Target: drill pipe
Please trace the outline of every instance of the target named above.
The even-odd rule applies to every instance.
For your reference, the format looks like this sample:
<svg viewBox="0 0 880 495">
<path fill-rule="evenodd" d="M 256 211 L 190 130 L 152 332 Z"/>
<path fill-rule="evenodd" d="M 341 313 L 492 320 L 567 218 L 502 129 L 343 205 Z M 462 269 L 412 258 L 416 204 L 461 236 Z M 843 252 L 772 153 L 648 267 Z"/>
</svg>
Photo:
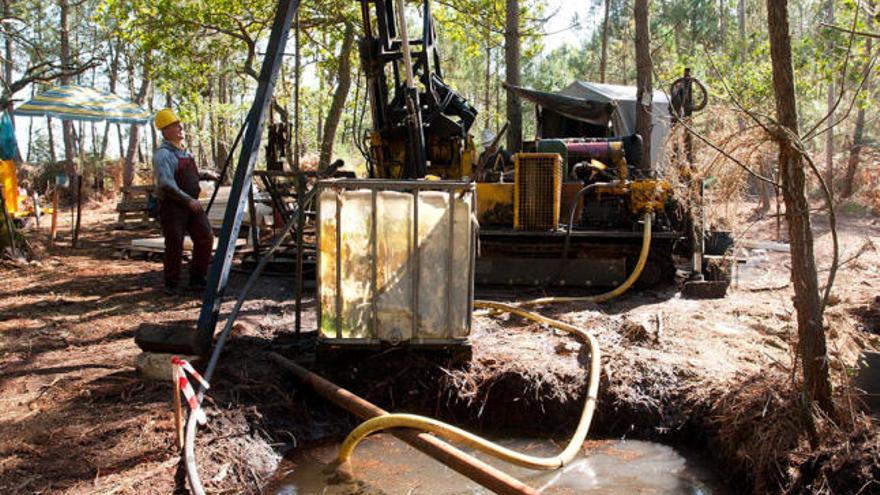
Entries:
<svg viewBox="0 0 880 495">
<path fill-rule="evenodd" d="M 432 457 L 479 484 L 499 494 L 537 495 L 537 491 L 518 480 L 430 434 L 408 429 L 392 429 L 390 433 L 415 448 Z M 310 386 L 319 394 L 345 410 L 364 420 L 388 414 L 386 411 L 341 387 L 304 368 L 276 353 L 271 353 L 270 356 L 274 362 L 291 372 L 298 380 Z"/>
</svg>

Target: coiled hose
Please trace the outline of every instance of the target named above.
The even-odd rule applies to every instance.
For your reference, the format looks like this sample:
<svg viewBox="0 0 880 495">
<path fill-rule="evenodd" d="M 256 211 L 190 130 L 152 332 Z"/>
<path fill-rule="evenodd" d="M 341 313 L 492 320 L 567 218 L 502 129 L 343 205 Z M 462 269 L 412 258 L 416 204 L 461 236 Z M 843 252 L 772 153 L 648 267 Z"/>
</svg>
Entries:
<svg viewBox="0 0 880 495">
<path fill-rule="evenodd" d="M 517 306 L 524 307 L 528 307 L 544 305 L 556 303 L 587 302 L 602 303 L 617 297 L 629 290 L 638 279 L 647 263 L 650 247 L 652 235 L 652 213 L 647 213 L 642 216 L 643 228 L 642 244 L 638 260 L 633 270 L 624 282 L 610 291 L 601 294 L 590 296 L 554 297 L 546 297 L 520 302 Z"/>
<path fill-rule="evenodd" d="M 459 442 L 512 464 L 534 469 L 557 469 L 572 461 L 578 453 L 587 435 L 594 411 L 597 398 L 600 368 L 600 352 L 598 344 L 593 336 L 581 328 L 525 310 L 522 306 L 533 306 L 557 303 L 589 301 L 594 302 L 604 302 L 620 295 L 630 288 L 639 277 L 647 261 L 651 239 L 651 214 L 643 215 L 644 226 L 642 247 L 638 262 L 629 277 L 619 286 L 611 291 L 596 296 L 578 297 L 551 297 L 532 300 L 513 305 L 491 301 L 475 301 L 473 307 L 490 310 L 490 314 L 501 312 L 513 314 L 572 334 L 588 345 L 591 356 L 586 400 L 575 432 L 562 452 L 552 457 L 536 457 L 517 452 L 492 442 L 454 426 L 432 418 L 410 414 L 390 414 L 365 421 L 348 435 L 341 446 L 337 459 L 342 465 L 349 461 L 356 446 L 371 433 L 393 428 L 404 427 L 428 431 L 445 439 Z"/>
<path fill-rule="evenodd" d="M 342 464 L 348 461 L 358 443 L 371 433 L 391 428 L 405 427 L 428 431 L 448 440 L 454 440 L 513 464 L 535 469 L 555 469 L 563 466 L 573 460 L 578 453 L 587 435 L 594 411 L 598 392 L 600 368 L 600 353 L 598 344 L 594 337 L 584 330 L 569 324 L 534 313 L 515 306 L 493 301 L 474 301 L 474 307 L 515 314 L 533 321 L 548 325 L 572 334 L 588 346 L 590 351 L 590 366 L 587 391 L 587 398 L 574 434 L 565 449 L 557 456 L 545 458 L 525 455 L 494 443 L 459 428 L 431 418 L 409 414 L 391 414 L 374 418 L 364 422 L 349 434 L 341 446 L 338 459 Z"/>
</svg>

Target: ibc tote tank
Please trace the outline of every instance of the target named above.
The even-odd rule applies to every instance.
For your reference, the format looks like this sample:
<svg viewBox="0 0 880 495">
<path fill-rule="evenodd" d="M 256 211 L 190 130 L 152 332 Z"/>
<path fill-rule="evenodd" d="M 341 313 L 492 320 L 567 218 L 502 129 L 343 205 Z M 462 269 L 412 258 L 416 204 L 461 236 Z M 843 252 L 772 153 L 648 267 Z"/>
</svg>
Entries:
<svg viewBox="0 0 880 495">
<path fill-rule="evenodd" d="M 319 262 L 318 292 L 319 296 L 318 318 L 322 342 L 337 345 L 356 344 L 403 343 L 430 345 L 455 345 L 463 343 L 470 333 L 473 291 L 475 201 L 473 186 L 465 182 L 435 181 L 340 180 L 319 181 L 318 230 Z"/>
</svg>

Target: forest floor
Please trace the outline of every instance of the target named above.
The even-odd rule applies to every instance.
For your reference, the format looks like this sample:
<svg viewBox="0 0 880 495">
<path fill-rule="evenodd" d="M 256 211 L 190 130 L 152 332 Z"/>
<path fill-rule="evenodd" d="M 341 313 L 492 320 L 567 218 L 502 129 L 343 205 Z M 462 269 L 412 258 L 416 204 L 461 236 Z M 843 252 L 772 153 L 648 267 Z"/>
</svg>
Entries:
<svg viewBox="0 0 880 495">
<path fill-rule="evenodd" d="M 633 292 L 607 304 L 565 304 L 539 310 L 544 314 L 589 329 L 601 345 L 603 372 L 593 436 L 625 436 L 693 446 L 713 457 L 736 489 L 756 492 L 875 493 L 880 489 L 880 440 L 876 421 L 859 412 L 849 379 L 863 349 L 880 349 L 880 227 L 874 215 L 843 215 L 839 220 L 842 262 L 826 313 L 832 371 L 840 412 L 836 422 L 819 421 L 822 445 L 810 450 L 798 417 L 797 392 L 792 383 L 796 326 L 785 252 L 745 251 L 727 296 L 721 300 L 682 300 L 677 286 Z M 202 301 L 196 296 L 166 296 L 161 289 L 161 261 L 117 258 L 118 242 L 157 233 L 116 231 L 114 205 L 109 202 L 86 208 L 80 249 L 71 249 L 63 239 L 56 248 L 46 249 L 47 228 L 27 234 L 43 258 L 27 266 L 2 265 L 0 293 L 0 493 L 171 493 L 186 490 L 174 438 L 170 382 L 143 381 L 135 370 L 134 330 L 143 322 L 195 321 Z M 399 350 L 352 358 L 343 367 L 314 361 L 314 301 L 310 292 L 304 302 L 303 339 L 293 335 L 292 278 L 263 277 L 245 307 L 205 400 L 209 422 L 197 439 L 201 476 L 211 493 L 256 493 L 269 482 L 282 456 L 297 446 L 348 432 L 355 420 L 301 388 L 268 360 L 270 350 L 309 362 L 332 379 L 389 410 L 418 411 L 484 431 L 512 430 L 564 437 L 570 432 L 584 400 L 585 371 L 579 342 L 518 318 L 475 317 L 472 360 L 463 364 Z M 827 219 L 818 213 L 814 222 L 820 278 L 827 277 L 831 248 Z M 775 241 L 773 217 L 738 228 L 739 240 Z M 234 271 L 221 315 L 227 314 L 246 275 Z"/>
</svg>

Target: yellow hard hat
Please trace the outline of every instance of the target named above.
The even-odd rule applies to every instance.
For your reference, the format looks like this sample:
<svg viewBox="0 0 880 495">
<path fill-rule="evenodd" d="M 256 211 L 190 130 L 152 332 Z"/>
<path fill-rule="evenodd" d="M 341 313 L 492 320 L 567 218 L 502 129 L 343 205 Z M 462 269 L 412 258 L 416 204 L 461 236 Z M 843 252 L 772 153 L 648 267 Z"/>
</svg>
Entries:
<svg viewBox="0 0 880 495">
<path fill-rule="evenodd" d="M 170 125 L 180 121 L 179 117 L 175 113 L 171 108 L 165 108 L 156 113 L 154 121 L 156 127 L 160 130 Z"/>
</svg>

